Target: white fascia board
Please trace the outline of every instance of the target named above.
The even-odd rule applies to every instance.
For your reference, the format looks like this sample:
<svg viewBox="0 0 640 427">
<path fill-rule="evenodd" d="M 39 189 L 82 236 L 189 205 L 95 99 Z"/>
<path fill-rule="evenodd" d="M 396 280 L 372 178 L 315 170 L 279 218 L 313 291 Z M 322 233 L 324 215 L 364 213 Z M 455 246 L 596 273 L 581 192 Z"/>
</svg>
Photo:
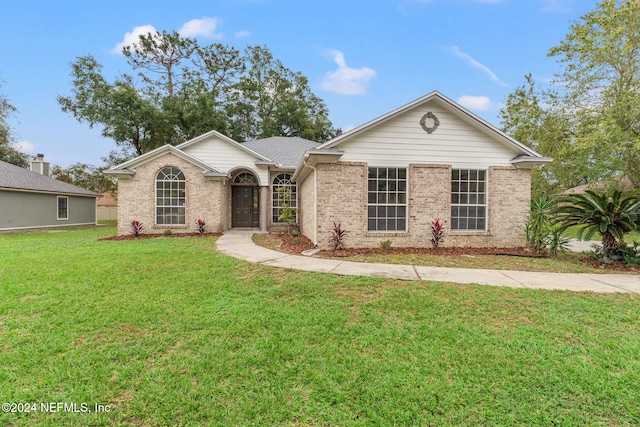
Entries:
<svg viewBox="0 0 640 427">
<path fill-rule="evenodd" d="M 167 144 L 128 161 L 105 172 L 114 175 L 118 175 L 118 171 L 129 171 L 127 172 L 120 172 L 120 175 L 133 175 L 128 172 L 135 172 L 135 167 L 141 165 L 164 155 L 170 153 L 192 164 L 201 168 L 205 171 L 210 171 L 219 173 L 223 173 L 198 159 L 171 145 Z"/>
<path fill-rule="evenodd" d="M 195 144 L 208 138 L 208 137 L 215 136 L 227 143 L 231 144 L 252 155 L 264 161 L 271 162 L 271 160 L 257 152 L 248 148 L 244 146 L 240 143 L 221 133 L 217 131 L 213 130 L 194 138 L 176 146 L 180 150 L 189 146 Z"/>
<path fill-rule="evenodd" d="M 511 160 L 511 164 L 516 167 L 525 169 L 525 168 L 529 169 L 536 166 L 541 166 L 553 162 L 552 158 L 545 157 L 539 156 L 541 157 L 525 156 L 519 156 Z"/>
<path fill-rule="evenodd" d="M 307 172 L 304 170 L 309 169 L 308 165 L 314 166 L 319 163 L 336 163 L 344 153 L 344 151 L 338 150 L 330 150 L 312 149 L 306 151 L 303 156 L 292 177 L 293 182 L 299 179 L 297 178 L 305 179 Z"/>
</svg>

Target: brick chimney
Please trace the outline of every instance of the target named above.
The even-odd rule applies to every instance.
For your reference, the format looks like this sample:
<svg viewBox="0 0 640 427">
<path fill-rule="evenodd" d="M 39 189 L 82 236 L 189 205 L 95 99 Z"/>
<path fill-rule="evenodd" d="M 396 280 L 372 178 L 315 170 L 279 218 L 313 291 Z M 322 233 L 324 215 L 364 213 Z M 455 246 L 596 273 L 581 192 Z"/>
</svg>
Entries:
<svg viewBox="0 0 640 427">
<path fill-rule="evenodd" d="M 48 177 L 50 176 L 50 164 L 44 161 L 44 154 L 37 154 L 32 160 L 30 166 L 30 170 L 32 171 Z"/>
</svg>

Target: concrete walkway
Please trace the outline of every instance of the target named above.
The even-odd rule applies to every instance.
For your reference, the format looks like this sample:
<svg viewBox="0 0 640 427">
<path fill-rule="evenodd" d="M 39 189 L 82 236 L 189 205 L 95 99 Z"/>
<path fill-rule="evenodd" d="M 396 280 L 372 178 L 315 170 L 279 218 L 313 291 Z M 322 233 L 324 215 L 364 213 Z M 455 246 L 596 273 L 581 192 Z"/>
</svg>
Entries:
<svg viewBox="0 0 640 427">
<path fill-rule="evenodd" d="M 448 282 L 467 284 L 481 284 L 519 288 L 568 290 L 573 291 L 587 291 L 603 293 L 622 292 L 640 293 L 640 275 L 606 274 L 576 274 L 457 268 L 431 267 L 408 265 L 364 263 L 289 254 L 264 248 L 253 243 L 252 236 L 257 231 L 249 230 L 229 230 L 216 241 L 217 250 L 221 253 L 251 262 L 273 267 L 346 275 L 372 276 L 408 280 L 422 280 Z"/>
</svg>

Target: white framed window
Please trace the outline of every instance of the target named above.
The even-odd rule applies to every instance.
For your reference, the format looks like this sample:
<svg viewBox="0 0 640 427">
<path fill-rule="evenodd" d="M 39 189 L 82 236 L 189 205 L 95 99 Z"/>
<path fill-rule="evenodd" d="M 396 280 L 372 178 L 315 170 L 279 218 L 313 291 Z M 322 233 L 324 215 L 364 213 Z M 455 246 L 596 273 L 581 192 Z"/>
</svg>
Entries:
<svg viewBox="0 0 640 427">
<path fill-rule="evenodd" d="M 69 207 L 68 198 L 67 196 L 57 196 L 57 219 L 60 220 L 68 220 L 69 216 L 68 217 L 69 212 L 68 211 Z"/>
<path fill-rule="evenodd" d="M 234 180 L 234 184 L 252 186 L 257 186 L 258 184 L 256 177 L 252 174 L 247 172 L 242 172 L 236 176 Z"/>
<path fill-rule="evenodd" d="M 284 223 L 280 218 L 283 208 L 287 207 L 295 209 L 297 208 L 297 185 L 292 182 L 292 175 L 283 172 L 275 177 L 272 183 L 272 223 Z M 297 214 L 294 210 L 293 214 L 297 223 Z"/>
<path fill-rule="evenodd" d="M 451 212 L 451 227 L 452 231 L 485 231 L 487 228 L 487 170 L 459 169 L 452 169 Z"/>
<path fill-rule="evenodd" d="M 407 168 L 368 167 L 368 207 L 367 205 L 368 220 L 367 225 L 368 231 L 380 232 L 391 231 L 407 231 Z"/>
<path fill-rule="evenodd" d="M 163 168 L 159 171 L 156 177 L 156 225 L 186 225 L 186 182 L 185 177 L 182 171 L 176 167 L 171 166 Z"/>
</svg>

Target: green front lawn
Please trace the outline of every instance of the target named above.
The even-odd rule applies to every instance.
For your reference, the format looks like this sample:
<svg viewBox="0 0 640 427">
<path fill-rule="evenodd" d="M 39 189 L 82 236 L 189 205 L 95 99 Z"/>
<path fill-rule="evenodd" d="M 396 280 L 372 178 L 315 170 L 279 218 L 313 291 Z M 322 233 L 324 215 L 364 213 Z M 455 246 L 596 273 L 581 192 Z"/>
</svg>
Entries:
<svg viewBox="0 0 640 427">
<path fill-rule="evenodd" d="M 96 241 L 115 232 L 113 225 L 82 229 L 0 235 L 0 395 L 2 402 L 29 403 L 58 402 L 108 406 L 111 412 L 66 412 L 0 413 L 0 425 L 27 426 L 110 426 L 283 425 L 287 426 L 452 425 L 640 425 L 640 298 L 626 294 L 605 295 L 347 277 L 273 269 L 216 254 L 213 238 L 162 238 L 128 241 Z"/>
<path fill-rule="evenodd" d="M 625 235 L 625 242 L 628 244 L 633 244 L 634 241 L 640 242 L 640 231 L 631 231 Z M 567 237 L 572 238 L 577 238 L 577 231 L 579 227 L 573 226 L 565 230 L 563 234 Z M 592 238 L 592 240 L 599 242 L 601 241 L 601 236 L 596 233 Z"/>
</svg>

